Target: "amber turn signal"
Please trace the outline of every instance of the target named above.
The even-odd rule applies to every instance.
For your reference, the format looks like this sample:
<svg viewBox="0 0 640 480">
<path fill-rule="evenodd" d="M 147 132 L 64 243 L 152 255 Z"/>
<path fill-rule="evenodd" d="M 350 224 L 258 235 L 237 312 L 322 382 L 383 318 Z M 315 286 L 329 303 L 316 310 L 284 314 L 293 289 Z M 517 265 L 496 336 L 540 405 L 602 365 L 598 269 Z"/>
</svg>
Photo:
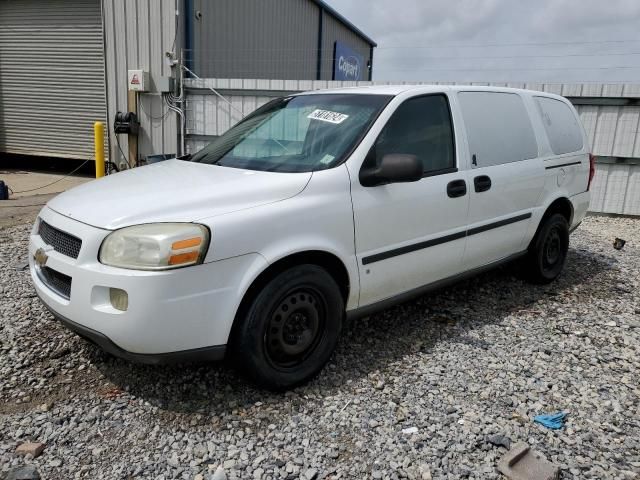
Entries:
<svg viewBox="0 0 640 480">
<path fill-rule="evenodd" d="M 197 260 L 200 252 L 194 251 L 195 252 L 190 252 L 173 255 L 169 257 L 168 264 L 171 265 L 176 265 L 193 262 Z"/>
</svg>

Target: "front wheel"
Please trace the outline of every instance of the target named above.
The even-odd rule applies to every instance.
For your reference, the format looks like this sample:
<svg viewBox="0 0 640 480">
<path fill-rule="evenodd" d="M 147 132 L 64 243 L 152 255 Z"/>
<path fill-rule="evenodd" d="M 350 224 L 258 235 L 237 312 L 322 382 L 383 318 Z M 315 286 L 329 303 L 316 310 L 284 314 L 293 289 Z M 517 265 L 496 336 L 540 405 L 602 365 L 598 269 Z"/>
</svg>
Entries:
<svg viewBox="0 0 640 480">
<path fill-rule="evenodd" d="M 300 265 L 287 270 L 274 277 L 253 299 L 234 335 L 233 352 L 243 371 L 261 386 L 275 390 L 290 388 L 311 379 L 329 359 L 338 341 L 344 314 L 344 301 L 338 285 L 328 272 L 316 265 Z"/>
<path fill-rule="evenodd" d="M 534 283 L 543 284 L 549 283 L 556 279 L 560 274 L 566 262 L 569 242 L 569 228 L 566 218 L 560 214 L 553 214 L 544 220 L 536 236 L 530 245 L 528 255 L 525 264 L 528 279 Z"/>
</svg>

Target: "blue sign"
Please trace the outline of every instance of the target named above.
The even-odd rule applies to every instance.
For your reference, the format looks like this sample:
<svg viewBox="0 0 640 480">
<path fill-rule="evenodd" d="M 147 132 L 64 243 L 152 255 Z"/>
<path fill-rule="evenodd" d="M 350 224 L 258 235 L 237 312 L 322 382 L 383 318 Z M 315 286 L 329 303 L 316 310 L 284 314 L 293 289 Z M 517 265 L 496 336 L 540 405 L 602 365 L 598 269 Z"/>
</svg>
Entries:
<svg viewBox="0 0 640 480">
<path fill-rule="evenodd" d="M 335 41 L 334 69 L 333 76 L 334 80 L 356 81 L 361 80 L 365 80 L 366 73 L 366 67 L 363 56 L 358 54 L 353 50 L 343 43 Z"/>
</svg>

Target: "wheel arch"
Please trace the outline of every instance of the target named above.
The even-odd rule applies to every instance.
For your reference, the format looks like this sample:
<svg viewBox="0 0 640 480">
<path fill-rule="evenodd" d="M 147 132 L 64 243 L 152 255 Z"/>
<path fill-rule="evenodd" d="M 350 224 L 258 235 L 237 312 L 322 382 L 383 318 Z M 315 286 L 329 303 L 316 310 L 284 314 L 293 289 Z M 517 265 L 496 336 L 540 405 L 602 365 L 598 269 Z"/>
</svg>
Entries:
<svg viewBox="0 0 640 480">
<path fill-rule="evenodd" d="M 539 222 L 534 235 L 530 242 L 529 247 L 534 243 L 545 220 L 554 214 L 559 213 L 566 219 L 569 227 L 571 227 L 574 214 L 574 210 L 573 205 L 569 199 L 569 198 L 563 196 L 557 198 L 550 203 L 546 209 Z"/>
<path fill-rule="evenodd" d="M 307 250 L 290 254 L 278 259 L 272 263 L 268 264 L 253 280 L 245 292 L 236 311 L 229 337 L 229 343 L 233 338 L 241 319 L 245 314 L 250 305 L 251 301 L 260 290 L 279 274 L 288 269 L 298 265 L 309 264 L 316 265 L 326 270 L 334 279 L 338 285 L 346 306 L 350 294 L 352 285 L 347 267 L 339 257 L 332 253 L 321 250 Z"/>
<path fill-rule="evenodd" d="M 559 197 L 554 200 L 547 208 L 541 220 L 540 225 L 543 220 L 556 213 L 559 213 L 564 216 L 570 227 L 572 222 L 574 213 L 574 209 L 573 205 L 570 200 L 566 197 Z"/>
</svg>

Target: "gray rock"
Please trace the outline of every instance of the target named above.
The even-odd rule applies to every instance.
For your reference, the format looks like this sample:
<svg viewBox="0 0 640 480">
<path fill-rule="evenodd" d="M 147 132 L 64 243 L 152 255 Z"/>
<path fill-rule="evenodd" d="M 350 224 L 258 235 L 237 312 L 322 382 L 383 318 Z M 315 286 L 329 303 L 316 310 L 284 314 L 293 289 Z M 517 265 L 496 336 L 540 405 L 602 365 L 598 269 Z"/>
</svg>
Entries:
<svg viewBox="0 0 640 480">
<path fill-rule="evenodd" d="M 312 468 L 313 469 L 309 469 L 304 472 L 304 479 L 309 480 L 314 480 L 316 479 L 318 475 L 318 471 L 317 470 Z"/>
<path fill-rule="evenodd" d="M 496 446 L 501 446 L 507 449 L 507 450 L 511 448 L 511 439 L 505 435 L 497 434 L 489 435 L 484 438 L 489 443 Z"/>
<path fill-rule="evenodd" d="M 41 477 L 35 465 L 27 465 L 21 467 L 15 468 L 9 471 L 6 476 L 4 480 L 40 480 Z"/>
</svg>

